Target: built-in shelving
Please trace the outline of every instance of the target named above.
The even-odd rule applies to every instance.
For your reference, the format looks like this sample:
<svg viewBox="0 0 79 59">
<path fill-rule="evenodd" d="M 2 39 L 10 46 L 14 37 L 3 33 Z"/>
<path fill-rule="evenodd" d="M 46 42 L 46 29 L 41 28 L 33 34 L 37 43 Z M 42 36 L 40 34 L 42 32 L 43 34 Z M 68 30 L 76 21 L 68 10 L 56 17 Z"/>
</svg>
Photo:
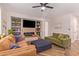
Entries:
<svg viewBox="0 0 79 59">
<path fill-rule="evenodd" d="M 40 32 L 41 26 L 40 21 L 36 21 L 36 29 L 35 27 L 36 31 L 36 36 L 37 34 L 40 38 L 40 34 L 41 30 Z"/>
<path fill-rule="evenodd" d="M 21 18 L 15 17 L 11 17 L 11 28 L 13 29 L 14 33 L 14 35 L 18 37 L 19 36 L 22 34 L 23 35 L 25 34 L 23 33 L 22 32 L 23 26 L 22 28 L 23 24 L 23 19 Z M 35 30 L 36 36 L 37 34 L 40 38 L 41 28 L 41 22 L 40 21 L 36 21 L 35 19 Z M 34 28 L 33 27 L 33 29 L 34 29 Z"/>
<path fill-rule="evenodd" d="M 11 28 L 13 29 L 14 33 L 14 34 L 16 37 L 21 35 L 21 18 L 15 17 L 11 17 Z"/>
</svg>

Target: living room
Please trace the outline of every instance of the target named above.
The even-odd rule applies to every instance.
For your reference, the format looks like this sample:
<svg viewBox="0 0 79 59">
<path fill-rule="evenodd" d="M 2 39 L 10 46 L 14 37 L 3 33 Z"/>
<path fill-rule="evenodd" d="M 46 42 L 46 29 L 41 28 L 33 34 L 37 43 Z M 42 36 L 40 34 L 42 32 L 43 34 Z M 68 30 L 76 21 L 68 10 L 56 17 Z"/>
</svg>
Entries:
<svg viewBox="0 0 79 59">
<path fill-rule="evenodd" d="M 8 55 L 15 56 L 17 55 L 22 56 L 20 55 L 25 56 L 23 55 L 28 56 L 28 55 L 32 56 L 30 55 L 43 56 L 68 56 L 66 55 L 71 56 L 79 56 L 77 49 L 79 48 L 78 43 L 79 45 L 78 41 L 79 43 L 78 38 L 79 40 L 78 34 L 79 36 L 78 32 L 79 26 L 78 21 L 79 23 L 78 18 L 78 14 L 79 16 L 78 11 L 79 7 L 76 5 L 79 5 L 78 3 L 18 3 L 20 4 L 16 3 L 1 3 L 0 6 L 0 17 L 1 15 L 0 22 L 0 28 L 1 40 L 1 44 L 2 44 L 2 38 L 3 40 L 4 41 L 5 41 L 4 37 L 5 39 L 8 35 L 9 40 L 11 40 L 11 38 L 13 43 L 16 42 L 14 41 L 15 39 L 13 38 L 12 40 L 13 34 L 12 36 L 13 33 L 16 39 L 16 41 L 24 40 L 23 41 L 18 43 L 20 46 L 8 42 L 9 43 L 4 42 L 4 43 L 6 43 L 1 46 L 5 46 L 4 47 L 4 51 L 2 47 L 1 49 L 3 50 L 0 54 L 1 55 L 5 55 L 3 56 L 7 55 L 10 56 Z M 27 48 L 27 47 L 18 48 L 21 46 L 23 46 L 21 44 L 26 45 L 31 45 Z M 45 5 L 46 9 L 42 10 L 41 8 L 43 8 L 39 5 Z M 29 51 L 28 49 L 30 49 L 30 48 L 34 50 L 30 52 L 25 51 L 27 49 Z M 41 7 L 35 8 L 33 8 L 33 6 L 39 6 Z M 39 47 L 42 46 L 45 45 L 47 45 L 43 47 Z M 13 51 L 17 52 L 16 54 L 12 52 L 15 52 Z M 23 53 L 19 53 L 19 51 L 23 51 L 21 52 Z M 6 48 L 6 46 L 3 45 L 5 45 L 9 46 Z M 47 8 L 46 6 L 51 6 Z M 9 51 L 10 51 L 10 53 L 6 53 Z M 24 43 L 27 41 L 27 44 Z M 9 37 L 9 33 L 11 34 Z M 17 51 L 18 49 L 20 50 L 18 51 Z M 8 51 L 5 50 L 7 49 Z M 52 36 L 54 37 L 51 37 Z"/>
</svg>

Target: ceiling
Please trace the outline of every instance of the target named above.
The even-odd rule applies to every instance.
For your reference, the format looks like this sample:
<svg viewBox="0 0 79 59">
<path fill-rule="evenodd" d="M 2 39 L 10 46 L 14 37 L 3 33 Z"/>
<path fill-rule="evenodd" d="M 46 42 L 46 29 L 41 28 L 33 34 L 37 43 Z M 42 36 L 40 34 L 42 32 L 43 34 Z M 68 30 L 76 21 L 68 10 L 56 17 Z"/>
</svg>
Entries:
<svg viewBox="0 0 79 59">
<path fill-rule="evenodd" d="M 63 15 L 70 13 L 78 13 L 79 11 L 79 3 L 49 3 L 50 6 L 54 7 L 54 9 L 48 9 L 48 8 L 43 12 L 41 12 L 40 8 L 32 8 L 32 6 L 39 5 L 38 3 L 4 3 L 0 4 L 1 5 L 7 8 L 8 11 L 12 11 L 20 13 L 25 14 L 29 16 L 31 16 L 41 18 L 44 16 L 46 17 L 44 18 L 51 19 L 58 16 Z"/>
</svg>

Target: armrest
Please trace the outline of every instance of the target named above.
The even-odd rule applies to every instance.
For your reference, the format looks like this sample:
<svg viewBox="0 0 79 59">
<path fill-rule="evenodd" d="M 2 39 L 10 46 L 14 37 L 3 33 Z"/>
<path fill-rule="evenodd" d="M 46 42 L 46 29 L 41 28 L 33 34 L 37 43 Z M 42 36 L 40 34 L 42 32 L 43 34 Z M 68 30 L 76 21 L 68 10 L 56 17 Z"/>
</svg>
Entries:
<svg viewBox="0 0 79 59">
<path fill-rule="evenodd" d="M 66 47 L 72 46 L 71 45 L 71 39 L 64 39 L 66 40 L 62 40 L 62 44 Z"/>
<path fill-rule="evenodd" d="M 2 51 L 0 52 L 0 56 L 13 55 L 19 55 L 17 54 L 21 52 L 25 53 L 23 52 L 27 52 L 31 50 L 37 51 L 36 50 L 36 49 L 34 45 L 28 45 L 30 46 L 26 46 L 19 48 L 13 49 Z"/>
<path fill-rule="evenodd" d="M 36 48 L 35 45 L 28 45 L 29 48 Z"/>
</svg>

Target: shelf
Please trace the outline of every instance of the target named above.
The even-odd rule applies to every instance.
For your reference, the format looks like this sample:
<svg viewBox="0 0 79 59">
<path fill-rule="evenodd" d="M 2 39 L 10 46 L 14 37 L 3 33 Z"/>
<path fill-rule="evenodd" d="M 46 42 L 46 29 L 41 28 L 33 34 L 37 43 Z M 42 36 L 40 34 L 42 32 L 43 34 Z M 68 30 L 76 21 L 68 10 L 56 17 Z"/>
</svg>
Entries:
<svg viewBox="0 0 79 59">
<path fill-rule="evenodd" d="M 40 21 L 36 21 L 36 33 L 39 37 L 40 35 L 40 30 L 41 28 Z"/>
<path fill-rule="evenodd" d="M 21 18 L 13 17 L 11 19 L 11 25 L 13 26 L 11 26 L 14 32 L 14 35 L 17 36 L 21 35 Z"/>
<path fill-rule="evenodd" d="M 15 31 L 14 29 L 14 32 L 22 32 L 20 31 Z"/>
<path fill-rule="evenodd" d="M 11 26 L 14 28 L 20 28 L 22 26 Z"/>
<path fill-rule="evenodd" d="M 20 22 L 11 22 L 14 23 L 22 23 Z"/>
</svg>

